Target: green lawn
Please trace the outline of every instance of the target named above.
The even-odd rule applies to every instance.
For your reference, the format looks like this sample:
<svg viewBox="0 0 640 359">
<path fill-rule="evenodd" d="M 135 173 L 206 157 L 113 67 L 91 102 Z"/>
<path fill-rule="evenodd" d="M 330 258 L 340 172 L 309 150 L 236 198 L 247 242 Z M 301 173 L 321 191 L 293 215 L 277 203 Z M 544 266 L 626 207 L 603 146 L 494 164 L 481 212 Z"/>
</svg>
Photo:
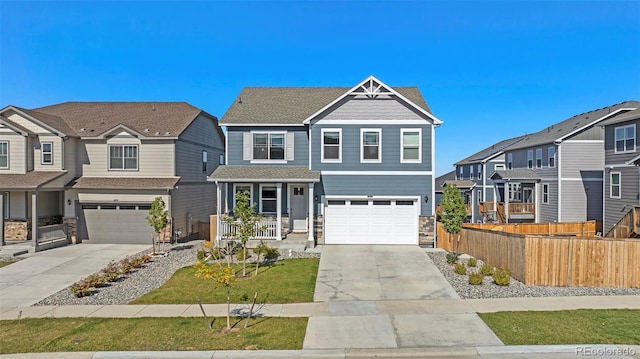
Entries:
<svg viewBox="0 0 640 359">
<path fill-rule="evenodd" d="M 307 318 L 286 318 L 261 317 L 252 319 L 247 329 L 243 329 L 244 321 L 238 318 L 233 321 L 238 329 L 224 334 L 220 329 L 225 326 L 226 318 L 215 318 L 213 329 L 209 329 L 203 318 L 137 318 L 133 319 L 115 318 L 43 318 L 0 321 L 0 354 L 34 352 L 110 351 L 172 351 L 195 350 L 241 350 L 247 347 L 261 349 L 301 349 L 307 324 Z"/>
<path fill-rule="evenodd" d="M 251 301 L 255 292 L 259 293 L 258 302 L 275 304 L 286 303 L 312 302 L 319 263 L 319 259 L 289 259 L 272 263 L 268 266 L 260 266 L 258 275 L 254 276 L 255 267 L 251 264 L 247 263 L 247 271 L 251 276 L 237 279 L 231 290 L 231 302 L 240 303 Z M 226 303 L 226 292 L 224 288 L 215 289 L 212 281 L 195 277 L 195 270 L 192 265 L 179 270 L 161 287 L 131 302 L 131 304 L 196 304 L 198 296 L 203 303 Z M 241 264 L 236 267 L 237 273 L 242 274 Z"/>
<path fill-rule="evenodd" d="M 537 311 L 515 312 L 480 313 L 478 314 L 506 345 L 539 345 L 572 344 L 619 344 L 640 345 L 640 310 L 569 310 L 565 311 L 549 311 L 541 312 Z"/>
<path fill-rule="evenodd" d="M 15 260 L 9 260 L 3 259 L 1 260 L 0 261 L 0 268 L 1 268 L 5 266 L 9 265 L 15 262 Z"/>
</svg>

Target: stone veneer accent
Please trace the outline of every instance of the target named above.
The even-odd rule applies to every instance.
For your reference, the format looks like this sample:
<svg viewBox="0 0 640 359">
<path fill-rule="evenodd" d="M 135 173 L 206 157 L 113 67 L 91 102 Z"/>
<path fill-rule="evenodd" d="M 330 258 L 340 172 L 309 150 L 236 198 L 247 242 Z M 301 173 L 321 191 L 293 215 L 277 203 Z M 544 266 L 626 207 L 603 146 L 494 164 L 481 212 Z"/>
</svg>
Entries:
<svg viewBox="0 0 640 359">
<path fill-rule="evenodd" d="M 69 237 L 71 244 L 76 244 L 81 242 L 82 241 L 78 241 L 76 235 L 77 221 L 75 217 L 64 217 L 63 219 L 63 223 L 67 224 L 67 228 Z"/>
<path fill-rule="evenodd" d="M 28 240 L 31 236 L 31 221 L 28 219 L 10 219 L 4 221 L 4 226 L 5 240 Z M 62 216 L 50 216 L 46 217 L 42 217 L 38 219 L 38 227 L 44 226 L 63 223 Z"/>
</svg>

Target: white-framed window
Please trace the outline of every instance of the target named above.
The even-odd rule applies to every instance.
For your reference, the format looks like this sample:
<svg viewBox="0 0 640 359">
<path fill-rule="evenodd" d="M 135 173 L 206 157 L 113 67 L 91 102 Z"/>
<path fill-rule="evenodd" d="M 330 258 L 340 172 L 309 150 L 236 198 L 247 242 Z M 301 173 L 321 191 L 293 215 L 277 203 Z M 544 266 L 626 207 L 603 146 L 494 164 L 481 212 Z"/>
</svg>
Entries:
<svg viewBox="0 0 640 359">
<path fill-rule="evenodd" d="M 323 128 L 321 131 L 321 138 L 322 142 L 321 151 L 321 162 L 331 162 L 340 163 L 342 156 L 342 129 L 335 129 Z"/>
<path fill-rule="evenodd" d="M 621 173 L 619 172 L 611 172 L 610 175 L 610 198 L 621 198 Z"/>
<path fill-rule="evenodd" d="M 9 198 L 10 193 L 8 192 L 4 192 L 3 195 L 3 212 L 4 213 L 0 214 L 4 216 L 4 219 L 9 219 L 10 211 L 10 206 L 9 208 L 10 203 L 10 199 Z"/>
<path fill-rule="evenodd" d="M 253 203 L 253 188 L 252 184 L 234 184 L 233 187 L 233 207 L 237 206 L 236 205 L 237 197 L 236 195 L 240 192 L 244 191 L 248 191 L 249 193 L 249 201 L 251 206 Z"/>
<path fill-rule="evenodd" d="M 361 129 L 360 135 L 361 151 L 361 162 L 371 162 L 380 163 L 382 158 L 381 139 L 381 129 Z"/>
<path fill-rule="evenodd" d="M 41 142 L 41 164 L 45 165 L 49 165 L 53 164 L 53 142 Z"/>
<path fill-rule="evenodd" d="M 549 202 L 549 184 L 544 183 L 543 185 L 542 183 L 542 203 L 544 204 L 548 204 Z"/>
<path fill-rule="evenodd" d="M 631 152 L 635 151 L 635 134 L 636 130 L 635 128 L 635 124 L 617 127 L 614 129 L 615 135 L 615 153 Z"/>
<path fill-rule="evenodd" d="M 470 172 L 469 175 L 469 179 L 472 180 L 474 179 L 474 166 L 472 165 L 471 164 L 469 168 Z"/>
<path fill-rule="evenodd" d="M 206 172 L 207 171 L 208 153 L 206 150 L 203 150 L 202 153 L 202 172 Z"/>
<path fill-rule="evenodd" d="M 549 147 L 548 150 L 548 167 L 552 168 L 555 167 L 555 156 L 556 152 L 555 147 Z"/>
<path fill-rule="evenodd" d="M 223 154 L 219 154 L 219 165 L 224 165 L 225 163 L 224 164 L 225 159 L 225 155 Z"/>
<path fill-rule="evenodd" d="M 7 141 L 0 141 L 0 169 L 8 169 L 9 167 L 9 142 Z"/>
<path fill-rule="evenodd" d="M 532 167 L 533 169 L 533 150 L 528 150 L 527 153 L 527 167 L 531 169 Z"/>
<path fill-rule="evenodd" d="M 260 200 L 259 213 L 277 213 L 277 189 L 276 185 L 268 184 L 260 184 Z"/>
<path fill-rule="evenodd" d="M 478 180 L 482 179 L 482 165 L 478 165 L 477 178 Z"/>
<path fill-rule="evenodd" d="M 510 170 L 513 168 L 513 154 L 511 153 L 507 153 L 507 169 Z"/>
<path fill-rule="evenodd" d="M 262 160 L 285 160 L 285 133 L 253 133 L 253 159 Z"/>
<path fill-rule="evenodd" d="M 478 189 L 477 192 L 477 204 L 480 204 L 482 201 L 482 190 Z"/>
<path fill-rule="evenodd" d="M 138 170 L 138 145 L 109 145 L 109 170 Z"/>
<path fill-rule="evenodd" d="M 459 167 L 458 168 L 458 173 L 459 173 L 457 177 L 457 180 L 463 180 L 463 167 L 461 166 Z"/>
<path fill-rule="evenodd" d="M 512 202 L 520 202 L 522 201 L 521 188 L 521 183 L 508 183 L 509 193 L 509 201 Z"/>
<path fill-rule="evenodd" d="M 401 131 L 401 163 L 421 163 L 422 142 L 421 129 L 412 129 L 402 128 Z"/>
<path fill-rule="evenodd" d="M 536 149 L 536 167 L 538 168 L 542 168 L 542 149 L 540 148 L 541 149 Z"/>
<path fill-rule="evenodd" d="M 495 171 L 502 170 L 506 169 L 505 168 L 505 165 L 503 164 L 496 164 L 494 168 Z"/>
</svg>

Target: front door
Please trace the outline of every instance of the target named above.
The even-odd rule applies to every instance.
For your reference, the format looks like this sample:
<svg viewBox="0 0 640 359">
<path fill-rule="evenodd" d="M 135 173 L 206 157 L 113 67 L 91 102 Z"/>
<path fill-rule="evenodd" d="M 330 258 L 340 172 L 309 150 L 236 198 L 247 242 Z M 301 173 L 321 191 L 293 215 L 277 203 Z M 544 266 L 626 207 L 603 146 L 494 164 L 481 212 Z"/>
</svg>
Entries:
<svg viewBox="0 0 640 359">
<path fill-rule="evenodd" d="M 291 217 L 290 219 L 293 223 L 292 230 L 295 232 L 306 232 L 308 227 L 307 226 L 307 186 L 299 185 L 292 185 L 291 192 Z"/>
</svg>

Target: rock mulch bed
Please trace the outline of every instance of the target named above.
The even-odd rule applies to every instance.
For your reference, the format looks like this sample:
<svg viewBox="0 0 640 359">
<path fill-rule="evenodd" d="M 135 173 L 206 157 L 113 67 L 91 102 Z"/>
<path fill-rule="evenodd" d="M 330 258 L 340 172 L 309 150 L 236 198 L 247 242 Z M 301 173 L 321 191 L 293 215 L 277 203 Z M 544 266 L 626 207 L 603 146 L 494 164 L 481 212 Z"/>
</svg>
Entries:
<svg viewBox="0 0 640 359">
<path fill-rule="evenodd" d="M 488 298 L 529 297 L 581 296 L 620 295 L 640 295 L 640 289 L 620 288 L 567 287 L 534 286 L 526 285 L 512 278 L 508 286 L 499 286 L 493 283 L 492 277 L 485 277 L 483 281 L 482 285 L 470 285 L 468 282 L 468 275 L 459 275 L 454 272 L 454 265 L 447 263 L 446 256 L 446 252 L 429 252 L 429 256 L 437 267 L 461 298 L 467 299 Z M 467 273 L 478 271 L 484 262 L 477 260 L 477 268 L 467 268 Z M 467 259 L 459 259 L 458 262 L 467 263 Z"/>
</svg>

